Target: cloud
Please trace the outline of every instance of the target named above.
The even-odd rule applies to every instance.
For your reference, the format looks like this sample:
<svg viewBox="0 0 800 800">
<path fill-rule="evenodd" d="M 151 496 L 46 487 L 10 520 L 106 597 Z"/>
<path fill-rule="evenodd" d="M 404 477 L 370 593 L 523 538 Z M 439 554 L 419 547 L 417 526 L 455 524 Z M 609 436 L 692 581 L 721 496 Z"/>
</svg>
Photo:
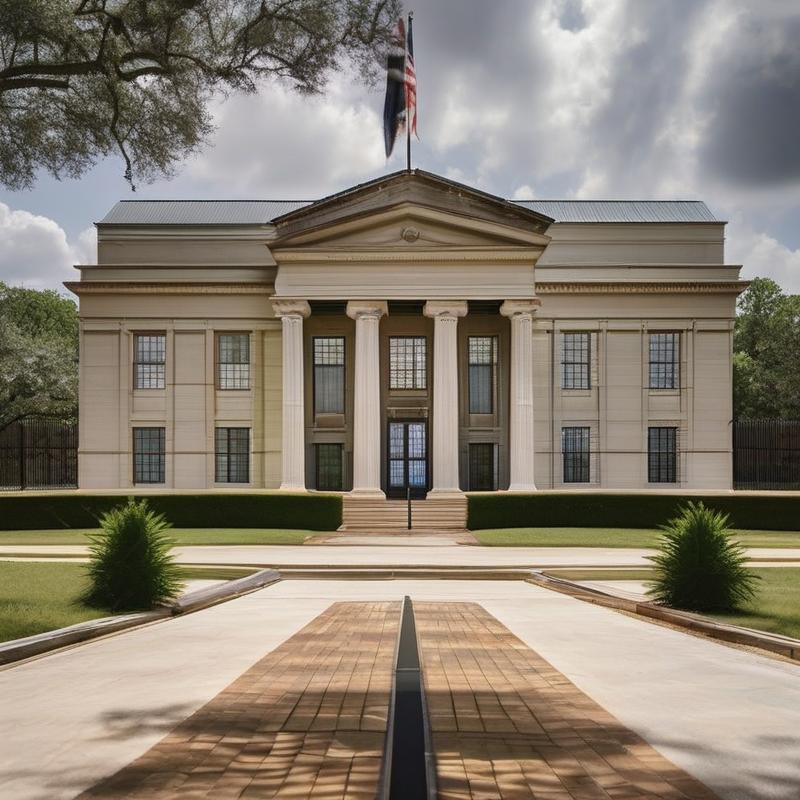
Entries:
<svg viewBox="0 0 800 800">
<path fill-rule="evenodd" d="M 728 263 L 743 264 L 742 277 L 746 278 L 761 277 L 768 277 L 780 284 L 784 291 L 790 294 L 800 294 L 800 248 L 792 250 L 765 233 L 753 231 L 743 226 L 736 229 L 734 235 L 729 238 L 726 249 Z"/>
</svg>

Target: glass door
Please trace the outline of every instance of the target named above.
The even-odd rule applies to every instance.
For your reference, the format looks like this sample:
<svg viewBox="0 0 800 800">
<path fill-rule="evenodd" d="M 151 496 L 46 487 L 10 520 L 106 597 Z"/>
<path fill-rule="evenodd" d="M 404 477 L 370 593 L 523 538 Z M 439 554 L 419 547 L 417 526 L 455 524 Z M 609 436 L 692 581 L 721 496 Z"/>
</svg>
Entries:
<svg viewBox="0 0 800 800">
<path fill-rule="evenodd" d="M 423 421 L 406 422 L 390 421 L 388 432 L 388 497 L 406 497 L 407 488 L 411 488 L 411 496 L 417 498 L 425 496 L 428 486 L 427 453 L 427 423 Z"/>
</svg>

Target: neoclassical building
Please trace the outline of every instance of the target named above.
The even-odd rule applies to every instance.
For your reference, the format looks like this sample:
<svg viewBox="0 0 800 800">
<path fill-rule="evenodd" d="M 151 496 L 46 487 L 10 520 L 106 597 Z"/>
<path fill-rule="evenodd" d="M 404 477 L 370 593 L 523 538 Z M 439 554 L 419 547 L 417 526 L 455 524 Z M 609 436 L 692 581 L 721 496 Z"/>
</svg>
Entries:
<svg viewBox="0 0 800 800">
<path fill-rule="evenodd" d="M 79 266 L 80 280 L 66 285 L 80 297 L 81 337 L 79 476 L 81 488 L 238 488 L 345 491 L 357 498 L 456 497 L 464 491 L 559 489 L 725 489 L 731 487 L 731 345 L 736 296 L 747 285 L 724 259 L 724 226 L 702 202 L 507 201 L 421 170 L 391 174 L 314 202 L 278 201 L 122 201 L 98 225 L 98 264 Z"/>
</svg>

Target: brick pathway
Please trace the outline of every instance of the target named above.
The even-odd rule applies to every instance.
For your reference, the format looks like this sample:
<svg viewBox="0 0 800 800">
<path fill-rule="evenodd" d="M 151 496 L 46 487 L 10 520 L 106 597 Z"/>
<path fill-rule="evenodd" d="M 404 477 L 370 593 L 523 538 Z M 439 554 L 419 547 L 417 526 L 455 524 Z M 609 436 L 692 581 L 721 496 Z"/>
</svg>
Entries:
<svg viewBox="0 0 800 800">
<path fill-rule="evenodd" d="M 674 765 L 592 700 L 476 603 L 414 603 L 423 667 L 425 689 L 437 765 L 438 795 L 441 800 L 536 798 L 542 800 L 632 800 L 648 798 L 710 800 L 715 794 Z M 624 681 L 624 664 L 619 677 Z"/>
<path fill-rule="evenodd" d="M 80 796 L 86 798 L 130 798 L 156 800 L 200 798 L 315 798 L 357 800 L 375 797 L 379 784 L 401 604 L 396 602 L 337 603 L 264 658 L 137 760 Z"/>
</svg>

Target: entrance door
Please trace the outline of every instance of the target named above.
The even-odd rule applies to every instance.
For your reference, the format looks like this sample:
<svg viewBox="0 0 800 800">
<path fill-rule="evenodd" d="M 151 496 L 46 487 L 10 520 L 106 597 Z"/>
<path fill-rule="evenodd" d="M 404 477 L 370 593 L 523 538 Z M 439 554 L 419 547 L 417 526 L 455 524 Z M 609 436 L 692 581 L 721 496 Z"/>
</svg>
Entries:
<svg viewBox="0 0 800 800">
<path fill-rule="evenodd" d="M 407 488 L 411 488 L 411 497 L 425 497 L 428 486 L 427 445 L 427 423 L 423 421 L 406 422 L 390 421 L 388 431 L 388 497 L 406 497 Z"/>
</svg>

